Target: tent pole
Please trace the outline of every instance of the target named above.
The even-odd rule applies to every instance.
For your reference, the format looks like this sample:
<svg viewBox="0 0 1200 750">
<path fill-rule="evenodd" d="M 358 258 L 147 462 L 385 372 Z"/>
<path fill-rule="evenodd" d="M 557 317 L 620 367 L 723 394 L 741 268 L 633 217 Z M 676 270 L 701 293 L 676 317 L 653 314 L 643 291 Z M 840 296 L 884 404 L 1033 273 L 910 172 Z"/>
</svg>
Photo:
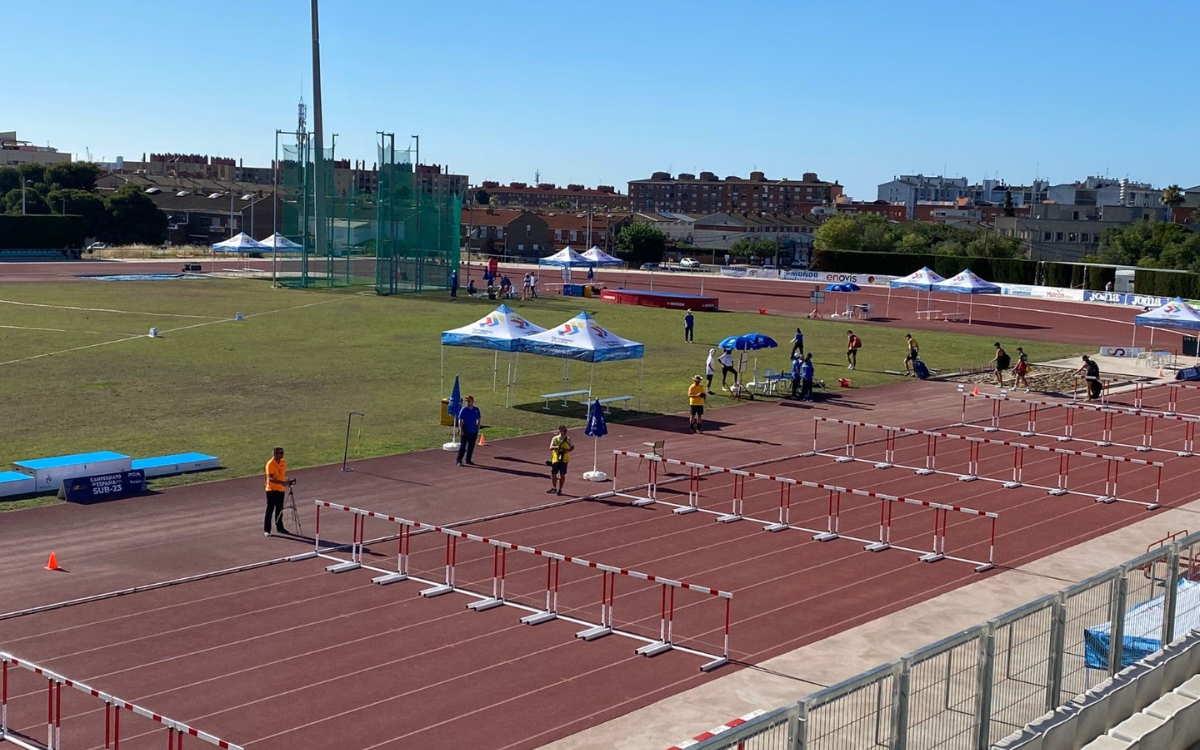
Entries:
<svg viewBox="0 0 1200 750">
<path fill-rule="evenodd" d="M 594 368 L 595 362 L 593 361 L 590 368 L 589 383 L 588 395 L 589 399 L 592 398 L 592 394 L 594 385 Z"/>
<path fill-rule="evenodd" d="M 639 361 L 639 376 L 638 399 L 637 405 L 640 412 L 642 405 L 643 378 L 644 376 L 644 355 Z"/>
<path fill-rule="evenodd" d="M 493 381 L 493 392 L 497 391 L 498 371 L 498 350 L 494 354 Z"/>
<path fill-rule="evenodd" d="M 439 396 L 441 398 L 445 392 L 444 385 L 444 361 L 445 347 L 443 344 L 440 348 L 440 373 Z"/>
<path fill-rule="evenodd" d="M 891 288 L 889 284 L 887 301 L 885 309 L 885 317 L 890 317 L 890 306 Z"/>
</svg>

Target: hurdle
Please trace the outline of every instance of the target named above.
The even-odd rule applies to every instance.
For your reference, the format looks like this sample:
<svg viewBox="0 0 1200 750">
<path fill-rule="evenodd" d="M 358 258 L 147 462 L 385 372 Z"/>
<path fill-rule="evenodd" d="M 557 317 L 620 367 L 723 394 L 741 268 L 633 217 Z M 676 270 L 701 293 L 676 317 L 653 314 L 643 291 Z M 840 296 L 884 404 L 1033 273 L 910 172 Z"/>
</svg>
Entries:
<svg viewBox="0 0 1200 750">
<path fill-rule="evenodd" d="M 725 523 L 746 520 L 761 524 L 764 531 L 776 532 L 790 529 L 812 534 L 814 540 L 823 542 L 841 538 L 864 544 L 864 549 L 873 552 L 895 549 L 916 554 L 922 562 L 935 562 L 945 559 L 971 564 L 978 573 L 994 568 L 994 553 L 997 513 L 983 511 L 873 491 L 676 459 L 627 451 L 614 450 L 613 494 L 649 505 L 660 504 L 672 507 L 675 514 L 700 512 L 716 516 L 715 521 Z M 620 457 L 636 458 L 642 461 L 653 461 L 689 469 L 689 485 L 686 505 L 668 501 L 659 496 L 640 496 L 619 488 L 618 461 Z M 947 549 L 947 533 L 950 513 L 987 519 L 990 524 L 987 560 L 980 560 L 948 554 Z M 892 536 L 893 509 L 897 504 L 923 507 L 933 511 L 933 533 L 929 548 L 908 547 L 896 543 Z M 881 503 L 876 538 L 863 538 L 849 535 L 841 530 L 840 516 L 843 495 L 877 500 Z M 791 521 L 791 496 L 794 486 L 827 492 L 826 529 L 807 528 Z M 779 485 L 778 517 L 772 520 L 755 518 L 744 515 L 745 479 L 765 480 Z M 728 474 L 734 478 L 729 513 L 700 507 L 700 482 L 703 477 Z"/>
<path fill-rule="evenodd" d="M 1200 383 L 1178 381 L 1165 383 L 1153 383 L 1148 386 L 1153 391 L 1166 386 L 1168 395 L 1168 404 L 1165 412 L 1169 414 L 1178 414 L 1178 398 L 1180 393 L 1188 389 L 1200 389 Z M 1144 408 L 1144 399 L 1147 388 L 1145 383 L 1137 382 L 1134 388 L 1134 407 L 1139 408 Z"/>
<path fill-rule="evenodd" d="M 868 423 L 814 415 L 813 454 L 829 457 L 837 461 L 857 461 L 871 463 L 878 468 L 890 468 L 895 466 L 923 474 L 944 474 L 965 482 L 980 480 L 996 482 L 1009 489 L 1028 487 L 1044 490 L 1049 494 L 1058 496 L 1072 494 L 1090 498 L 1101 503 L 1123 502 L 1142 506 L 1149 510 L 1159 509 L 1163 463 L 1135 458 L 1117 456 L 990 438 L 961 435 L 939 431 Z M 1121 464 L 1133 464 L 1157 469 L 1153 502 L 1119 497 L 1118 483 Z M 1069 469 L 1072 456 L 1106 461 L 1106 476 L 1103 495 L 1069 489 Z M 1058 455 L 1057 483 L 1054 487 L 1028 483 L 1023 479 L 1024 457 L 1028 449 Z M 980 453 L 983 444 L 1013 448 L 1012 474 L 1009 479 L 984 476 L 979 473 Z M 899 465 L 894 458 L 897 435 L 926 436 L 926 452 L 924 467 Z M 965 473 L 937 468 L 937 440 L 966 442 L 968 449 Z M 856 456 L 858 428 L 884 431 L 884 458 L 882 462 Z M 835 452 L 819 450 L 818 435 L 820 423 L 848 426 L 848 441 Z"/>
<path fill-rule="evenodd" d="M 1079 398 L 1080 385 L 1082 382 L 1085 395 L 1088 395 L 1087 401 L 1092 401 L 1088 389 L 1088 383 L 1092 378 L 1077 375 L 1073 378 L 1072 393 L 1072 400 L 1075 401 Z M 1110 379 L 1100 379 L 1101 385 L 1101 393 L 1099 401 L 1102 404 L 1107 404 L 1111 394 L 1111 385 L 1113 381 Z"/>
<path fill-rule="evenodd" d="M 1051 437 L 1062 443 L 1077 440 L 1090 443 L 1098 447 L 1118 446 L 1141 452 L 1161 451 L 1180 457 L 1195 456 L 1196 425 L 1200 422 L 1200 416 L 1171 413 L 1148 409 L 1110 404 L 1104 405 L 1076 402 L 1054 402 L 1013 396 L 1005 392 L 998 394 L 968 392 L 960 386 L 963 400 L 960 427 L 979 427 L 976 423 L 967 420 L 968 399 L 977 398 L 989 401 L 992 407 L 988 425 L 981 428 L 986 432 L 1012 432 L 1025 437 L 1036 436 Z M 1141 444 L 1120 443 L 1114 440 L 1115 416 L 1127 416 L 1143 419 Z M 1155 426 L 1156 422 L 1175 422 L 1184 424 L 1184 432 L 1179 450 L 1154 445 Z M 1096 412 L 1102 415 L 1100 439 L 1082 438 L 1074 434 L 1076 412 Z M 1026 430 L 1019 430 L 1000 427 L 1003 402 L 1010 402 L 1026 405 Z M 1059 435 L 1037 431 L 1038 413 L 1055 408 L 1065 410 L 1063 433 Z"/>
<path fill-rule="evenodd" d="M 476 599 L 466 607 L 477 612 L 507 605 L 529 613 L 520 619 L 523 624 L 535 625 L 557 619 L 585 627 L 574 636 L 587 641 L 614 634 L 645 642 L 635 653 L 648 657 L 674 650 L 708 659 L 699 669 L 706 673 L 729 662 L 730 624 L 732 593 L 692 583 L 473 534 L 370 510 L 317 500 L 318 525 L 322 508 L 350 513 L 353 518 L 349 561 L 327 554 L 321 554 L 342 564 L 353 563 L 355 568 L 328 566 L 327 571 L 336 572 L 360 568 L 383 574 L 371 580 L 382 585 L 409 579 L 429 587 L 419 593 L 426 599 L 454 592 Z M 677 591 L 686 591 L 724 600 L 723 646 L 719 654 L 680 645 L 674 641 L 675 599 Z M 616 581 L 621 577 L 657 584 L 661 591 L 658 639 L 650 638 L 615 626 Z M 562 562 L 600 571 L 601 575 L 600 622 L 593 622 L 565 614 L 558 608 Z M 545 606 L 541 608 L 526 605 L 506 597 L 507 556 L 509 551 L 541 558 L 546 564 Z M 492 547 L 493 563 L 490 592 L 480 593 L 458 584 L 455 579 L 459 541 L 474 542 Z M 395 571 L 366 564 L 363 558 L 365 542 L 365 522 L 369 517 L 400 525 L 400 532 Z M 445 567 L 442 581 L 433 581 L 416 576 L 410 570 L 411 538 L 414 532 L 445 535 Z"/>
<path fill-rule="evenodd" d="M 127 711 L 154 722 L 167 730 L 168 750 L 182 750 L 184 736 L 190 736 L 208 744 L 229 750 L 244 750 L 240 746 L 99 690 L 28 661 L 0 651 L 0 742 L 8 741 L 27 750 L 62 750 L 62 688 L 67 687 L 104 702 L 104 749 L 119 750 L 121 736 L 121 711 Z M 46 679 L 47 691 L 47 741 L 44 748 L 24 740 L 22 736 L 12 732 L 9 723 L 9 696 L 10 670 L 14 668 L 24 670 Z"/>
</svg>

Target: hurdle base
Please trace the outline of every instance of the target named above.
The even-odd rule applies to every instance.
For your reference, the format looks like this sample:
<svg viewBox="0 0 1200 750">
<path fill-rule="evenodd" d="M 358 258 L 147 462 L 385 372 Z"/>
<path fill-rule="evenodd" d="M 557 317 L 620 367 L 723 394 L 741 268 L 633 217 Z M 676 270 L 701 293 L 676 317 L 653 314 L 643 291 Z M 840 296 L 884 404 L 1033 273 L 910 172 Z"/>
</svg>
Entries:
<svg viewBox="0 0 1200 750">
<path fill-rule="evenodd" d="M 1061 488 L 1055 488 L 1047 491 L 1047 495 L 1058 496 L 1062 496 L 1068 494 L 1068 490 Z"/>
<path fill-rule="evenodd" d="M 314 551 L 303 553 L 291 556 L 286 559 L 290 562 L 293 562 L 311 559 L 317 557 L 318 553 Z"/>
<path fill-rule="evenodd" d="M 333 573 L 340 573 L 358 569 L 362 566 L 357 562 L 348 561 L 326 566 L 325 571 Z"/>
<path fill-rule="evenodd" d="M 636 649 L 636 654 L 648 657 L 652 657 L 670 650 L 673 648 L 673 644 L 663 641 L 651 643 Z"/>
<path fill-rule="evenodd" d="M 613 628 L 606 626 L 596 626 L 576 633 L 574 637 L 587 641 L 592 641 L 611 634 Z"/>
<path fill-rule="evenodd" d="M 729 514 L 720 516 L 715 519 L 717 523 L 729 523 L 736 522 L 742 520 L 742 515 L 738 514 Z"/>
<path fill-rule="evenodd" d="M 44 746 L 28 743 L 20 739 L 15 735 L 11 733 L 6 733 L 4 734 L 0 734 L 0 740 L 10 742 L 15 746 L 23 749 L 24 750 L 44 750 Z"/>
<path fill-rule="evenodd" d="M 654 498 L 640 498 L 631 502 L 631 507 L 643 507 L 651 505 L 657 502 Z"/>
<path fill-rule="evenodd" d="M 919 561 L 924 562 L 936 562 L 945 559 L 945 555 L 941 553 L 930 552 L 919 557 Z"/>
<path fill-rule="evenodd" d="M 1059 442 L 1070 442 L 1072 441 L 1072 437 L 1068 436 L 1059 436 L 1055 439 Z"/>
<path fill-rule="evenodd" d="M 1035 435 L 1038 433 L 1027 431 L 1023 431 L 1018 433 L 1020 436 L 1025 437 L 1030 437 Z"/>
<path fill-rule="evenodd" d="M 811 538 L 815 541 L 824 542 L 838 539 L 840 535 L 834 532 L 824 532 L 815 535 Z"/>
<path fill-rule="evenodd" d="M 976 475 L 961 475 L 957 477 L 957 481 L 964 482 L 972 482 L 978 480 L 979 477 Z"/>
<path fill-rule="evenodd" d="M 598 482 L 602 482 L 607 481 L 608 477 L 606 473 L 602 471 L 595 470 L 586 472 L 582 476 L 582 478 L 587 481 Z"/>
<path fill-rule="evenodd" d="M 984 427 L 982 431 L 992 433 L 994 432 L 998 432 L 1000 428 L 996 427 L 988 426 L 990 427 Z"/>
<path fill-rule="evenodd" d="M 1102 442 L 1097 442 L 1095 445 L 1099 447 L 1111 447 L 1113 444 L 1110 442 L 1104 441 L 1100 441 Z"/>
<path fill-rule="evenodd" d="M 549 611 L 541 611 L 525 616 L 520 619 L 521 624 L 536 625 L 557 619 L 557 613 Z"/>
<path fill-rule="evenodd" d="M 1115 496 L 1098 496 L 1095 501 L 1098 503 L 1110 504 L 1114 503 L 1119 499 Z"/>
<path fill-rule="evenodd" d="M 890 548 L 890 543 L 882 542 L 877 542 L 864 546 L 864 551 L 875 552 L 879 552 L 884 551 Z"/>
<path fill-rule="evenodd" d="M 455 590 L 453 586 L 442 584 L 421 591 L 419 592 L 422 597 L 431 598 L 439 596 L 453 592 Z"/>
<path fill-rule="evenodd" d="M 695 506 L 684 506 L 676 508 L 672 511 L 674 514 L 681 515 L 697 512 L 699 508 Z"/>
<path fill-rule="evenodd" d="M 929 468 L 916 469 L 914 473 L 917 475 L 922 475 L 922 476 L 935 474 L 936 470 Z"/>
<path fill-rule="evenodd" d="M 505 604 L 504 600 L 497 598 L 488 598 L 490 599 L 477 600 L 466 605 L 466 608 L 475 611 L 485 611 Z"/>
<path fill-rule="evenodd" d="M 1194 453 L 1190 451 L 1181 451 L 1176 453 L 1177 457 L 1190 457 L 1194 456 Z"/>
<path fill-rule="evenodd" d="M 834 459 L 835 462 L 840 463 L 847 463 L 855 461 L 854 457 L 848 456 L 839 456 Z"/>
<path fill-rule="evenodd" d="M 706 673 L 714 670 L 730 662 L 727 657 L 720 657 L 704 664 L 700 666 L 700 671 Z"/>
<path fill-rule="evenodd" d="M 763 530 L 769 532 L 779 532 L 785 530 L 789 528 L 788 524 L 782 523 L 773 523 L 767 525 L 763 527 Z"/>
<path fill-rule="evenodd" d="M 408 574 L 402 573 L 394 573 L 390 574 L 386 574 L 372 579 L 372 583 L 380 585 L 386 585 L 397 582 L 408 580 Z"/>
<path fill-rule="evenodd" d="M 1149 452 L 1153 450 L 1152 446 L 1139 446 L 1134 450 L 1137 452 Z"/>
<path fill-rule="evenodd" d="M 985 563 L 974 568 L 974 571 L 978 573 L 982 573 L 992 569 L 995 567 L 993 563 Z"/>
<path fill-rule="evenodd" d="M 1018 481 L 1010 481 L 1002 484 L 1002 487 L 1009 489 L 1013 489 L 1022 487 L 1024 485 Z"/>
<path fill-rule="evenodd" d="M 874 464 L 874 468 L 879 469 L 888 469 L 893 467 L 893 464 L 888 462 L 880 462 Z"/>
</svg>

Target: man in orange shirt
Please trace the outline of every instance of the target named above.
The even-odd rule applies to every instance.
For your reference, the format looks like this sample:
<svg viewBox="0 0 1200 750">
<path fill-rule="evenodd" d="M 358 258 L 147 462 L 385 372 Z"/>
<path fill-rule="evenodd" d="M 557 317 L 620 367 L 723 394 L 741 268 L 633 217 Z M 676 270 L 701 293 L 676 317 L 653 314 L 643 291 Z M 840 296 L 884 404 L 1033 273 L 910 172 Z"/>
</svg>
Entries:
<svg viewBox="0 0 1200 750">
<path fill-rule="evenodd" d="M 284 458 L 284 449 L 280 446 L 275 446 L 273 454 L 273 458 L 267 462 L 265 467 L 266 479 L 266 511 L 264 519 L 264 536 L 271 537 L 271 522 L 274 517 L 275 532 L 282 534 L 288 533 L 283 524 L 283 509 L 286 490 L 296 481 L 287 479 L 287 467 Z"/>
</svg>

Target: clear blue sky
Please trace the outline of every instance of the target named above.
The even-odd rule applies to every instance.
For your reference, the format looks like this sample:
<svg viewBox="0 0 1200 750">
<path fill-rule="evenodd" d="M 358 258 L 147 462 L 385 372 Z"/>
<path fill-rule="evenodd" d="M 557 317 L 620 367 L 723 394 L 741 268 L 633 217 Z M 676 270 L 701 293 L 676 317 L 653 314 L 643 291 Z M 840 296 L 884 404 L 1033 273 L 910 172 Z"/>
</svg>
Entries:
<svg viewBox="0 0 1200 750">
<path fill-rule="evenodd" d="M 326 134 L 338 132 L 338 156 L 373 162 L 375 130 L 421 135 L 421 158 L 481 180 L 571 182 L 619 185 L 660 170 L 746 175 L 753 169 L 795 179 L 808 170 L 843 183 L 856 198 L 874 199 L 876 185 L 902 172 L 1028 181 L 1037 175 L 1060 183 L 1100 173 L 1186 187 L 1200 183 L 1196 130 L 1200 117 L 1200 5 L 1194 0 L 1162 0 L 1142 6 L 1109 0 L 857 2 L 614 0 L 608 2 L 323 0 L 321 33 Z M 6 71 L 0 107 L 0 130 L 16 129 L 22 138 L 106 161 L 166 150 L 228 156 L 266 167 L 273 153 L 275 129 L 295 129 L 297 100 L 312 101 L 307 0 L 58 0 L 52 3 L 3 2 Z"/>
</svg>

